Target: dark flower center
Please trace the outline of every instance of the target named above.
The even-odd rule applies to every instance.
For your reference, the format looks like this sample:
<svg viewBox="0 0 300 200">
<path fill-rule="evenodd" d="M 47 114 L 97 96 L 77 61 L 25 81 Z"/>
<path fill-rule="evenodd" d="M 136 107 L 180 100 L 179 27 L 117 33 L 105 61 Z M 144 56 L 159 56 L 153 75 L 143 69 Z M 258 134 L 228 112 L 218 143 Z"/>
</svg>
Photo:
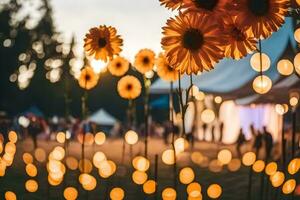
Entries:
<svg viewBox="0 0 300 200">
<path fill-rule="evenodd" d="M 105 38 L 99 38 L 98 43 L 99 47 L 102 48 L 106 46 L 107 44 L 107 42 Z"/>
<path fill-rule="evenodd" d="M 204 40 L 202 33 L 197 29 L 191 28 L 184 33 L 183 38 L 183 46 L 187 49 L 194 51 L 199 50 L 203 44 Z"/>
<path fill-rule="evenodd" d="M 128 91 L 132 90 L 133 87 L 132 84 L 127 84 L 126 88 Z"/>
<path fill-rule="evenodd" d="M 271 0 L 248 0 L 248 5 L 249 9 L 254 15 L 258 16 L 262 16 L 266 14 L 267 13 L 268 13 L 270 5 L 269 6 L 269 1 Z"/>
<path fill-rule="evenodd" d="M 169 65 L 167 65 L 168 72 L 169 71 L 173 71 L 174 69 Z"/>
<path fill-rule="evenodd" d="M 246 38 L 244 33 L 236 27 L 234 27 L 231 32 L 232 37 L 236 39 L 238 41 L 244 41 Z"/>
<path fill-rule="evenodd" d="M 85 80 L 87 81 L 91 80 L 91 76 L 88 74 L 86 75 L 85 76 Z"/>
<path fill-rule="evenodd" d="M 195 5 L 199 8 L 200 8 L 212 11 L 216 6 L 219 0 L 194 0 Z"/>
<path fill-rule="evenodd" d="M 117 64 L 116 62 L 116 67 L 119 68 L 123 65 L 119 62 Z"/>
<path fill-rule="evenodd" d="M 149 57 L 144 57 L 143 59 L 143 63 L 146 65 L 150 63 L 150 61 Z"/>
</svg>

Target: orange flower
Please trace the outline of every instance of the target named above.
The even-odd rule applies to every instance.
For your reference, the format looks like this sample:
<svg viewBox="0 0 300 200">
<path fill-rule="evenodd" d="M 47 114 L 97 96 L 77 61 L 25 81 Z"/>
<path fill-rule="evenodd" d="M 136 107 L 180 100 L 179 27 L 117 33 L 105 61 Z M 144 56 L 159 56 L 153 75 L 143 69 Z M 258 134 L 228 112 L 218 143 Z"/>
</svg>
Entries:
<svg viewBox="0 0 300 200">
<path fill-rule="evenodd" d="M 177 71 L 171 67 L 166 59 L 165 55 L 162 53 L 160 53 L 156 61 L 157 71 L 158 76 L 162 79 L 166 81 L 176 81 L 178 79 L 179 75 L 178 71 Z"/>
<path fill-rule="evenodd" d="M 187 9 L 187 12 L 196 12 L 201 13 L 203 12 L 211 15 L 214 17 L 221 17 L 225 11 L 225 7 L 227 4 L 229 0 L 183 0 L 182 9 Z"/>
<path fill-rule="evenodd" d="M 246 28 L 251 30 L 256 38 L 266 38 L 270 36 L 274 32 L 275 32 L 283 25 L 285 16 L 287 14 L 289 6 L 289 0 L 233 0 L 232 6 L 234 7 L 230 8 L 233 12 L 233 16 L 234 14 L 237 18 L 237 24 L 242 28 Z"/>
<path fill-rule="evenodd" d="M 134 67 L 142 74 L 144 74 L 149 71 L 153 69 L 155 62 L 155 54 L 152 50 L 148 49 L 143 49 L 139 51 L 135 57 Z"/>
<path fill-rule="evenodd" d="M 125 99 L 134 99 L 138 97 L 141 93 L 141 91 L 142 87 L 140 82 L 136 77 L 129 75 L 127 75 L 123 77 L 118 81 L 117 89 L 120 96 Z"/>
<path fill-rule="evenodd" d="M 107 62 L 108 57 L 111 61 L 114 55 L 118 55 L 121 51 L 121 46 L 123 45 L 123 41 L 119 35 L 117 35 L 117 30 L 113 27 L 110 26 L 108 27 L 104 25 L 103 26 L 95 27 L 90 29 L 85 38 L 84 41 L 85 42 L 84 47 L 85 50 L 89 56 L 93 56 L 98 60 L 102 60 L 105 62 Z"/>
<path fill-rule="evenodd" d="M 207 71 L 213 69 L 215 63 L 224 57 L 223 48 L 222 34 L 219 27 L 214 20 L 213 21 L 209 15 L 202 13 L 191 12 L 184 14 L 180 13 L 175 19 L 172 18 L 167 21 L 167 26 L 163 27 L 163 32 L 164 36 L 161 41 L 163 48 L 166 52 L 166 56 L 167 60 L 171 66 L 183 73 L 191 74 L 192 73 L 196 74 L 200 71 L 206 70 Z"/>
<path fill-rule="evenodd" d="M 108 69 L 112 75 L 117 76 L 122 76 L 128 71 L 130 63 L 129 65 L 129 63 L 125 58 L 121 57 L 117 56 L 119 57 L 114 58 L 110 63 L 109 62 Z"/>
<path fill-rule="evenodd" d="M 98 81 L 98 75 L 94 72 L 92 68 L 88 66 L 85 66 L 81 71 L 81 72 L 78 82 L 79 80 L 79 83 L 80 87 L 85 89 L 89 90 L 93 88 L 97 85 Z"/>
<path fill-rule="evenodd" d="M 224 34 L 226 38 L 228 43 L 229 44 L 225 46 L 225 51 L 224 53 L 226 57 L 229 57 L 235 59 L 240 59 L 258 48 L 256 47 L 257 43 L 257 40 L 249 30 L 241 30 L 237 25 L 233 16 L 227 16 L 223 22 L 224 26 Z"/>
<path fill-rule="evenodd" d="M 180 8 L 181 4 L 182 4 L 183 0 L 158 0 L 162 3 L 160 4 L 163 5 L 167 8 L 173 10 Z"/>
</svg>

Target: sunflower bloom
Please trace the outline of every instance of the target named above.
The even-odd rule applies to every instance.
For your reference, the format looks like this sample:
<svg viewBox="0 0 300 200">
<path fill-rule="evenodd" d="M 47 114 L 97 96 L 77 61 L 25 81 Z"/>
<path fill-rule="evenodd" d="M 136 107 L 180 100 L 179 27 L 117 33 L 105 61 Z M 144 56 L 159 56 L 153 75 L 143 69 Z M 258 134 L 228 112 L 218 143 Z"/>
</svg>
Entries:
<svg viewBox="0 0 300 200">
<path fill-rule="evenodd" d="M 172 18 L 167 21 L 167 25 L 163 29 L 163 37 L 161 42 L 162 46 L 166 53 L 167 60 L 171 66 L 183 73 L 191 74 L 192 73 L 196 74 L 200 71 L 206 70 L 207 71 L 211 70 L 218 61 L 224 57 L 223 48 L 223 43 L 219 26 L 216 23 L 209 15 L 202 13 L 189 12 L 185 14 L 180 13 L 176 18 Z"/>
<path fill-rule="evenodd" d="M 246 28 L 251 30 L 253 34 L 256 38 L 265 38 L 269 37 L 272 33 L 277 31 L 283 24 L 285 20 L 285 15 L 287 14 L 289 6 L 289 0 L 233 0 L 233 7 L 230 9 L 233 10 L 233 15 L 237 16 L 237 24 L 242 28 Z"/>
<path fill-rule="evenodd" d="M 153 69 L 155 62 L 155 54 L 152 50 L 148 49 L 142 49 L 136 54 L 135 59 L 134 66 L 137 70 L 138 71 L 142 74 L 144 74 L 149 71 Z"/>
<path fill-rule="evenodd" d="M 80 76 L 78 81 L 81 88 L 83 88 L 87 90 L 89 90 L 93 88 L 97 85 L 98 81 L 98 76 L 91 67 L 87 66 L 88 67 L 84 67 L 81 71 Z"/>
<path fill-rule="evenodd" d="M 130 63 L 129 65 L 128 59 L 127 61 L 125 58 L 118 56 L 119 57 L 115 57 L 112 61 L 111 60 L 108 66 L 108 69 L 112 75 L 117 76 L 122 76 L 128 71 L 129 67 Z"/>
<path fill-rule="evenodd" d="M 142 87 L 140 82 L 136 77 L 129 75 L 127 75 L 123 77 L 118 81 L 117 89 L 120 96 L 125 99 L 134 99 L 138 97 L 141 93 Z"/>
<path fill-rule="evenodd" d="M 119 55 L 119 54 L 122 50 L 121 48 L 123 44 L 123 41 L 119 35 L 117 35 L 117 30 L 113 27 L 110 26 L 108 27 L 104 25 L 103 26 L 95 27 L 90 29 L 86 36 L 84 40 L 84 48 L 87 53 L 89 56 L 93 56 L 97 60 L 101 60 L 105 62 L 107 62 L 108 59 L 112 60 L 113 56 L 115 55 Z"/>
<path fill-rule="evenodd" d="M 158 0 L 162 3 L 160 4 L 163 5 L 167 8 L 173 10 L 179 9 L 183 1 L 184 0 Z"/>
<path fill-rule="evenodd" d="M 225 50 L 224 52 L 225 56 L 231 58 L 236 59 L 240 59 L 244 57 L 248 54 L 252 52 L 257 49 L 257 40 L 249 30 L 241 30 L 235 21 L 236 21 L 234 17 L 230 16 L 227 16 L 224 21 L 224 33 L 227 40 L 227 45 L 225 46 Z"/>
<path fill-rule="evenodd" d="M 189 12 L 196 12 L 201 13 L 203 12 L 209 14 L 214 17 L 221 17 L 222 14 L 225 13 L 225 7 L 227 4 L 229 0 L 183 0 L 182 7 L 182 9 L 186 9 L 188 13 Z"/>
<path fill-rule="evenodd" d="M 171 67 L 166 59 L 165 55 L 162 53 L 160 53 L 156 61 L 157 71 L 158 76 L 162 79 L 166 81 L 171 81 L 169 82 L 175 81 L 179 78 L 179 74 L 178 71 L 177 71 Z"/>
</svg>

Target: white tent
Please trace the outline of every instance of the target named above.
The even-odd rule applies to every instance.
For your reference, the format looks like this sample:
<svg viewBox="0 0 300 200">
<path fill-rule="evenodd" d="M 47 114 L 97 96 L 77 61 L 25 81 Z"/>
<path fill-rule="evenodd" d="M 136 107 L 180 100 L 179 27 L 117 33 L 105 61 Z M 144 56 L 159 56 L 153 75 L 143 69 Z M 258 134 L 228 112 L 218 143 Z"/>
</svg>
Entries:
<svg viewBox="0 0 300 200">
<path fill-rule="evenodd" d="M 92 114 L 88 119 L 88 121 L 93 122 L 99 125 L 109 126 L 113 126 L 117 121 L 117 119 L 115 118 L 103 109 L 101 107 L 101 109 Z"/>
</svg>

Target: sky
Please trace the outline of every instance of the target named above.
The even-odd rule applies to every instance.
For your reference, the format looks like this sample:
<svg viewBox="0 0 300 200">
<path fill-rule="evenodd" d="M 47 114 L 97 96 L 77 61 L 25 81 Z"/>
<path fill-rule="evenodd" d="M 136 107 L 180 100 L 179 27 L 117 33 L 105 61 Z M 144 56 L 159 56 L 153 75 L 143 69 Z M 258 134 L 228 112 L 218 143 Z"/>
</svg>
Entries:
<svg viewBox="0 0 300 200">
<path fill-rule="evenodd" d="M 53 7 L 53 12 L 55 23 L 57 30 L 61 32 L 68 38 L 73 34 L 75 34 L 78 45 L 79 51 L 83 51 L 83 40 L 85 35 L 91 27 L 95 27 L 104 24 L 114 26 L 122 37 L 124 41 L 123 51 L 121 55 L 133 61 L 135 55 L 140 49 L 149 48 L 153 50 L 158 54 L 161 50 L 160 42 L 162 35 L 162 28 L 165 24 L 167 19 L 177 13 L 174 13 L 167 10 L 165 7 L 161 6 L 159 0 L 79 0 L 50 0 Z"/>
</svg>

